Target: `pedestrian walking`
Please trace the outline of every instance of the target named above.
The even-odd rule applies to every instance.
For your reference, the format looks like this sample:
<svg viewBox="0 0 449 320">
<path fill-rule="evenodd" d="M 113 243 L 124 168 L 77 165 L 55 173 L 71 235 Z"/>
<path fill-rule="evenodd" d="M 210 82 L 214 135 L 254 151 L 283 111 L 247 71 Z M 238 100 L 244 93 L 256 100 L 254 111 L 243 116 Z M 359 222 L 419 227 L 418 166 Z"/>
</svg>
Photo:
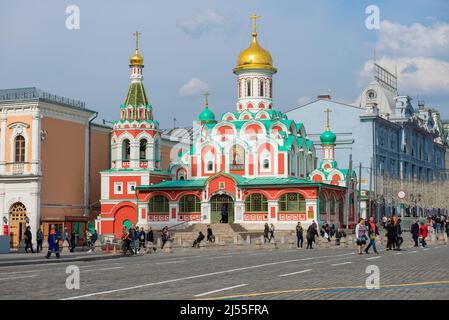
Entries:
<svg viewBox="0 0 449 320">
<path fill-rule="evenodd" d="M 70 242 L 69 233 L 67 227 L 65 227 L 62 233 L 62 239 L 61 252 L 63 251 L 64 243 L 67 242 L 67 246 L 70 251 Z"/>
<path fill-rule="evenodd" d="M 151 254 L 151 248 L 155 253 L 157 249 L 155 245 L 154 244 L 154 235 L 153 231 L 151 227 L 149 227 L 149 230 L 147 234 L 147 241 L 150 251 L 149 251 Z"/>
<path fill-rule="evenodd" d="M 412 238 L 414 242 L 414 247 L 418 247 L 419 246 L 418 242 L 419 234 L 419 229 L 420 227 L 418 222 L 415 218 L 411 226 L 411 230 L 410 231 L 412 235 Z"/>
<path fill-rule="evenodd" d="M 197 248 L 199 248 L 200 243 L 204 240 L 205 236 L 204 235 L 200 230 L 198 236 L 194 241 L 192 247 Z"/>
<path fill-rule="evenodd" d="M 132 228 L 131 233 L 132 231 L 132 247 L 136 255 L 138 254 L 139 244 L 139 230 L 137 225 L 130 227 Z"/>
<path fill-rule="evenodd" d="M 41 228 L 40 226 L 36 234 L 37 247 L 36 250 L 37 254 L 38 253 L 42 251 L 42 246 L 44 238 L 44 235 Z"/>
<path fill-rule="evenodd" d="M 61 258 L 60 257 L 60 252 L 59 248 L 60 234 L 58 230 L 57 231 L 55 227 L 52 223 L 52 225 L 50 225 L 50 229 L 48 237 L 48 252 L 46 256 L 47 259 L 50 258 L 52 252 L 54 251 L 57 259 Z"/>
<path fill-rule="evenodd" d="M 85 231 L 85 245 L 87 246 L 89 254 L 92 250 L 92 236 L 91 232 L 87 229 Z"/>
<path fill-rule="evenodd" d="M 395 250 L 397 251 L 401 251 L 401 248 L 400 248 L 403 242 L 402 232 L 401 225 L 401 219 L 397 219 L 395 225 L 395 234 L 396 246 Z"/>
<path fill-rule="evenodd" d="M 140 228 L 139 237 L 139 252 L 143 246 L 144 251 L 145 249 L 146 251 L 146 234 L 143 227 Z"/>
<path fill-rule="evenodd" d="M 265 223 L 264 228 L 264 242 L 265 244 L 268 240 L 269 242 L 269 227 L 268 223 Z"/>
<path fill-rule="evenodd" d="M 386 232 L 387 242 L 386 249 L 387 251 L 391 250 L 395 240 L 394 229 L 394 224 L 391 218 L 388 218 L 386 224 L 386 228 L 387 234 Z"/>
<path fill-rule="evenodd" d="M 34 253 L 32 243 L 32 235 L 30 226 L 28 226 L 24 234 L 25 244 L 25 250 L 27 254 L 28 252 L 28 248 L 32 249 L 31 250 L 31 253 Z"/>
<path fill-rule="evenodd" d="M 98 234 L 96 229 L 94 229 L 94 230 L 91 237 L 91 246 L 93 252 L 95 249 L 95 245 L 98 238 Z"/>
<path fill-rule="evenodd" d="M 313 221 L 313 222 L 308 228 L 306 235 L 307 245 L 306 249 L 313 249 L 313 244 L 315 241 L 315 237 L 318 236 L 317 224 L 316 224 L 314 220 Z"/>
<path fill-rule="evenodd" d="M 296 228 L 297 244 L 297 248 L 303 248 L 303 228 L 300 221 L 299 223 L 298 221 Z"/>
<path fill-rule="evenodd" d="M 73 252 L 75 251 L 76 243 L 76 235 L 75 230 L 72 230 L 70 237 L 70 252 L 74 253 Z"/>
<path fill-rule="evenodd" d="M 273 238 L 276 242 L 275 236 L 274 238 L 275 227 L 273 223 L 270 224 L 269 233 L 269 241 L 267 242 L 271 243 L 271 241 Z"/>
<path fill-rule="evenodd" d="M 363 251 L 363 247 L 366 245 L 366 241 L 368 237 L 366 235 L 366 226 L 363 218 L 359 218 L 359 221 L 357 225 L 356 224 L 355 233 L 357 238 L 356 241 L 357 246 L 357 250 L 359 254 L 363 254 L 362 249 Z"/>
<path fill-rule="evenodd" d="M 419 236 L 421 239 L 422 247 L 425 248 L 426 246 L 426 239 L 428 235 L 428 230 L 424 223 L 425 222 L 421 222 L 421 224 L 419 230 Z"/>
<path fill-rule="evenodd" d="M 210 225 L 208 225 L 207 228 L 207 241 L 211 242 L 215 242 L 215 237 L 213 233 L 212 229 Z"/>
<path fill-rule="evenodd" d="M 122 230 L 122 234 L 121 238 L 123 245 L 122 247 L 123 255 L 126 255 L 128 251 L 132 254 L 133 256 L 134 252 L 131 247 L 132 236 L 131 233 L 131 227 L 129 231 L 126 227 L 127 226 L 123 226 Z"/>
<path fill-rule="evenodd" d="M 163 249 L 165 245 L 168 241 L 171 241 L 171 236 L 167 226 L 165 226 L 163 230 L 161 238 L 162 242 L 161 249 Z"/>
<path fill-rule="evenodd" d="M 386 229 L 386 227 L 388 220 L 386 216 L 383 216 L 382 219 L 383 228 Z"/>
<path fill-rule="evenodd" d="M 378 252 L 376 246 L 376 238 L 379 234 L 378 228 L 374 221 L 374 217 L 372 216 L 371 216 L 366 224 L 368 233 L 369 243 L 365 250 L 365 254 L 369 254 L 369 250 L 372 246 L 374 253 L 378 254 Z"/>
</svg>

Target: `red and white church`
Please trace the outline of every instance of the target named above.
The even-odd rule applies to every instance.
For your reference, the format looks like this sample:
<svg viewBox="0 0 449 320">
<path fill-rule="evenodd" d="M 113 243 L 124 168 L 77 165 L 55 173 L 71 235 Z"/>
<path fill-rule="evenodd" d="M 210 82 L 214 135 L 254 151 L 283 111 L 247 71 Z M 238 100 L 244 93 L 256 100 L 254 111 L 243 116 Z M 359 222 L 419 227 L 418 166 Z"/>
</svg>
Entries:
<svg viewBox="0 0 449 320">
<path fill-rule="evenodd" d="M 273 99 L 273 75 L 277 72 L 269 52 L 260 46 L 256 29 L 256 18 L 253 14 L 253 31 L 250 46 L 239 54 L 236 67 L 232 70 L 237 78 L 237 95 L 236 110 L 226 112 L 217 119 L 210 107 L 206 96 L 204 109 L 199 115 L 192 145 L 188 149 L 184 146 L 174 147 L 168 170 L 161 170 L 160 133 L 158 122 L 153 119 L 152 107 L 148 102 L 142 82 L 143 59 L 137 49 L 131 60 L 131 82 L 125 103 L 121 107 L 121 119 L 115 122 L 111 139 L 112 169 L 101 172 L 102 181 L 101 214 L 96 221 L 98 232 L 106 236 L 119 236 L 123 225 L 136 224 L 143 226 L 151 225 L 155 229 L 186 222 L 191 223 L 219 223 L 223 206 L 228 214 L 228 222 L 241 224 L 249 229 L 261 228 L 266 222 L 274 224 L 279 229 L 293 229 L 298 221 L 307 226 L 313 221 L 343 224 L 355 222 L 356 193 L 347 191 L 348 183 L 352 184 L 348 190 L 356 190 L 357 178 L 353 171 L 348 178 L 349 171 L 339 169 L 333 157 L 336 138 L 328 126 L 321 136 L 323 160 L 317 169 L 315 145 L 308 139 L 304 125 L 288 119 L 286 115 L 274 108 Z"/>
</svg>

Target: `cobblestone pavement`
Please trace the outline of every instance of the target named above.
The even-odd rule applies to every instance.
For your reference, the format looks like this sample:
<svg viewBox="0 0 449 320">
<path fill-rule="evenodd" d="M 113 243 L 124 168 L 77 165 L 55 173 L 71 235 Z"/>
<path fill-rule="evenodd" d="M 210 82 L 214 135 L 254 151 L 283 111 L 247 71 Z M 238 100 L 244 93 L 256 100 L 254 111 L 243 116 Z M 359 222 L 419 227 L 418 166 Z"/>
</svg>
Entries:
<svg viewBox="0 0 449 320">
<path fill-rule="evenodd" d="M 337 248 L 306 250 L 289 249 L 285 247 L 280 249 L 237 248 L 230 246 L 221 250 L 214 248 L 191 250 L 187 252 L 159 253 L 134 257 L 125 257 L 111 260 L 93 261 L 63 262 L 56 264 L 45 264 L 8 267 L 0 267 L 0 299 L 270 299 L 449 299 L 449 247 L 445 245 L 436 245 L 428 249 L 416 248 L 404 248 L 402 252 L 390 251 L 380 251 L 380 255 L 359 255 L 351 248 Z M 66 289 L 66 268 L 70 265 L 77 265 L 80 270 L 80 288 L 73 290 Z M 366 272 L 369 265 L 379 267 L 380 289 L 366 289 L 366 282 L 370 274 Z"/>
</svg>

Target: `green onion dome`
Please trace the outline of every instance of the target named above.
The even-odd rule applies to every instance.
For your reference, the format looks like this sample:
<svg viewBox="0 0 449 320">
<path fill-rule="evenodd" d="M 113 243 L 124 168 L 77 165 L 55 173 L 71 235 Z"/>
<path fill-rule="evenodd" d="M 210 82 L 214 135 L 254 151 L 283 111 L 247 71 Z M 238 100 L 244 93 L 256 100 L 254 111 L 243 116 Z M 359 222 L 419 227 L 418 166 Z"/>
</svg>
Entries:
<svg viewBox="0 0 449 320">
<path fill-rule="evenodd" d="M 336 136 L 330 129 L 328 130 L 327 130 L 320 135 L 320 140 L 322 144 L 335 144 L 336 140 Z"/>
</svg>

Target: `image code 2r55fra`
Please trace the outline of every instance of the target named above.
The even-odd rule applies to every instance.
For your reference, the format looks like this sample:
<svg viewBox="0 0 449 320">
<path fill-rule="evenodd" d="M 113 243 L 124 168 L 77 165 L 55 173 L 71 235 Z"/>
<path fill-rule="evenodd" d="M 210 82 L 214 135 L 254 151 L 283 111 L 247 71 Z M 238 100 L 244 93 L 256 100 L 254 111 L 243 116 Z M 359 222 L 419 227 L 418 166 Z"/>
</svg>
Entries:
<svg viewBox="0 0 449 320">
<path fill-rule="evenodd" d="M 225 305 L 224 311 L 224 315 L 230 316 L 231 317 L 237 315 L 268 315 L 269 313 L 268 309 L 266 305 L 246 305 L 233 304 L 229 305 Z"/>
</svg>

